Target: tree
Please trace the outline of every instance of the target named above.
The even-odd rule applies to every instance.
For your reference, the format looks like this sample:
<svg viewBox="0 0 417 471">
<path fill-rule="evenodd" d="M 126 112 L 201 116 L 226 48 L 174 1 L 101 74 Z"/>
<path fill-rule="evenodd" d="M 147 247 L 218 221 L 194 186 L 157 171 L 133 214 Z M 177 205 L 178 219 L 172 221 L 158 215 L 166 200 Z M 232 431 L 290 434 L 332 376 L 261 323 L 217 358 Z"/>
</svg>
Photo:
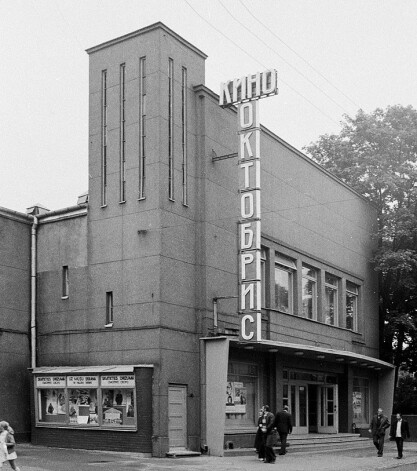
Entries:
<svg viewBox="0 0 417 471">
<path fill-rule="evenodd" d="M 405 362 L 410 371 L 417 371 L 417 342 L 414 338 L 417 328 L 417 133 L 417 111 L 410 106 L 405 107 L 398 105 L 390 106 L 385 110 L 379 108 L 369 115 L 360 109 L 354 119 L 345 115 L 340 134 L 322 135 L 317 141 L 304 148 L 310 157 L 366 197 L 375 205 L 378 215 L 378 229 L 376 235 L 379 244 L 373 260 L 379 275 L 380 289 L 380 327 L 383 334 L 381 342 L 381 357 L 397 366 Z"/>
</svg>

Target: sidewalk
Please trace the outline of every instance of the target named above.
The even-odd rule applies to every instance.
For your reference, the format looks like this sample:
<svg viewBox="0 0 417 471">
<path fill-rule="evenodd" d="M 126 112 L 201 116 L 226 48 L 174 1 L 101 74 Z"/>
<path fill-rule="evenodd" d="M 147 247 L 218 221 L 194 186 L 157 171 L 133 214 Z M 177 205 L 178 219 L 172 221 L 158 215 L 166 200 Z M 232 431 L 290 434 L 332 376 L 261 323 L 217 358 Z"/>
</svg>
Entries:
<svg viewBox="0 0 417 471">
<path fill-rule="evenodd" d="M 231 457 L 213 457 L 204 455 L 196 457 L 180 458 L 153 458 L 145 457 L 139 454 L 50 448 L 34 446 L 29 444 L 20 444 L 17 449 L 18 457 L 17 463 L 22 471 L 93 471 L 97 469 L 105 471 L 123 470 L 130 471 L 231 471 L 235 470 L 248 471 L 267 469 L 279 469 L 287 471 L 349 471 L 353 470 L 358 471 L 389 470 L 408 471 L 417 470 L 417 443 L 406 442 L 404 446 L 404 457 L 401 461 L 394 458 L 397 456 L 395 442 L 386 441 L 384 456 L 379 459 L 376 455 L 376 451 L 371 442 L 369 447 L 354 451 L 339 450 L 296 453 L 289 452 L 286 456 L 278 456 L 275 464 L 271 465 L 258 461 L 255 452 L 253 456 Z M 3 470 L 12 469 L 5 462 Z"/>
</svg>

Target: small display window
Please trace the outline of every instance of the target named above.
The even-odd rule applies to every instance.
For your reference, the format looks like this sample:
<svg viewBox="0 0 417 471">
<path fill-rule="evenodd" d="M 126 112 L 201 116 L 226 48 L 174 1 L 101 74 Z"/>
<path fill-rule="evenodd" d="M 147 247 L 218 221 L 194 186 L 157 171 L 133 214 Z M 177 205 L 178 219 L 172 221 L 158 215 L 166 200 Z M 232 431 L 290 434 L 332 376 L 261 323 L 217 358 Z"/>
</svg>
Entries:
<svg viewBox="0 0 417 471">
<path fill-rule="evenodd" d="M 136 428 L 135 390 L 135 379 L 134 374 L 112 375 L 85 375 L 35 376 L 35 386 L 37 401 L 37 425 L 72 426 L 77 427 Z"/>
</svg>

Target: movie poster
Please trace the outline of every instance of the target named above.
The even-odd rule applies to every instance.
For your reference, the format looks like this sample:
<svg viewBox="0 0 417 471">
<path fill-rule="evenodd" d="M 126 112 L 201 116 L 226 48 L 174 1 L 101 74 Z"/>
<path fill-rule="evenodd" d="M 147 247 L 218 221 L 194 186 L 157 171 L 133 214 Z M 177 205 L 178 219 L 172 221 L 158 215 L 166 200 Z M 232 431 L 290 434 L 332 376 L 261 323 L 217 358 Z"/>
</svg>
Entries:
<svg viewBox="0 0 417 471">
<path fill-rule="evenodd" d="M 226 391 L 226 413 L 241 414 L 246 414 L 247 391 L 242 382 L 227 382 Z"/>
</svg>

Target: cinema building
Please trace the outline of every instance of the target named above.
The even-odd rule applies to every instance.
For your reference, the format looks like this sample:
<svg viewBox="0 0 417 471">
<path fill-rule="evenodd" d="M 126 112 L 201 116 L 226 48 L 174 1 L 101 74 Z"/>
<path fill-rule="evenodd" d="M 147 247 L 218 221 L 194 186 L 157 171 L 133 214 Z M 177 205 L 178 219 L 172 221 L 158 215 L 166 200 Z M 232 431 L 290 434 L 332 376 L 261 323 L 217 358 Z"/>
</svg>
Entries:
<svg viewBox="0 0 417 471">
<path fill-rule="evenodd" d="M 219 96 L 204 85 L 206 55 L 160 22 L 89 49 L 89 190 L 75 206 L 52 212 L 35 205 L 25 215 L 2 209 L 0 216 L 8 251 L 1 251 L 2 293 L 9 292 L 8 305 L 2 308 L 0 355 L 6 355 L 19 337 L 18 381 L 25 392 L 20 399 L 31 411 L 31 441 L 41 445 L 140 452 L 160 456 L 183 449 L 221 455 L 228 440 L 236 447 L 252 446 L 259 407 L 267 402 L 274 411 L 288 403 L 295 422 L 294 434 L 351 432 L 368 426 L 373 411 L 379 406 L 391 413 L 394 375 L 392 365 L 379 360 L 378 285 L 372 263 L 376 210 L 360 195 L 269 130 L 259 124 L 260 150 L 261 231 L 258 237 L 260 309 L 253 318 L 242 316 L 240 291 L 242 280 L 239 240 L 242 223 L 240 164 L 237 107 L 219 107 Z M 28 417 L 17 406 L 8 413 L 18 432 L 29 428 Z M 10 368 L 1 364 L 8 388 L 14 379 Z"/>
</svg>

